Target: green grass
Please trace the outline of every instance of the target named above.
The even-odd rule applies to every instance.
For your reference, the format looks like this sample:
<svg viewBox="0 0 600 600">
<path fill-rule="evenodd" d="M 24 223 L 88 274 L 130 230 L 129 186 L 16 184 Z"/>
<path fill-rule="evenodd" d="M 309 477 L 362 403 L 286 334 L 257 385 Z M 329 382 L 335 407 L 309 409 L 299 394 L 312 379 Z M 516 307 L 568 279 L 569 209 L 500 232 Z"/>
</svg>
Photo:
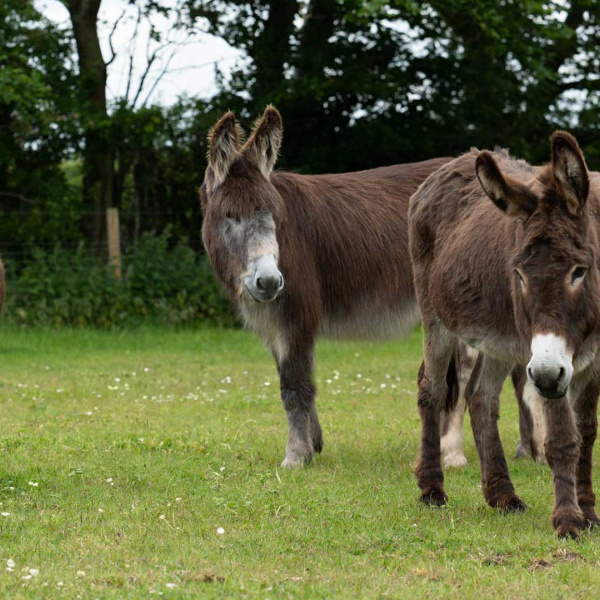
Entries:
<svg viewBox="0 0 600 600">
<path fill-rule="evenodd" d="M 600 533 L 585 534 L 580 541 L 559 541 L 551 528 L 552 476 L 546 467 L 512 459 L 518 436 L 516 404 L 507 386 L 502 405 L 501 431 L 515 487 L 529 507 L 524 515 L 503 516 L 486 506 L 479 487 L 479 470 L 470 429 L 465 436 L 469 468 L 446 473 L 449 507 L 433 510 L 417 505 L 418 492 L 412 471 L 417 456 L 419 423 L 416 407 L 416 373 L 420 360 L 420 333 L 400 343 L 375 344 L 322 342 L 318 349 L 319 410 L 325 436 L 325 451 L 308 469 L 281 471 L 287 433 L 274 364 L 256 337 L 242 331 L 174 331 L 145 329 L 124 333 L 3 329 L 0 334 L 1 361 L 0 512 L 10 514 L 0 517 L 0 598 L 157 598 L 381 598 L 574 598 L 595 596 L 600 586 Z M 29 569 L 39 569 L 39 574 L 23 580 Z M 13 571 L 5 570 L 8 558 L 16 563 Z"/>
</svg>

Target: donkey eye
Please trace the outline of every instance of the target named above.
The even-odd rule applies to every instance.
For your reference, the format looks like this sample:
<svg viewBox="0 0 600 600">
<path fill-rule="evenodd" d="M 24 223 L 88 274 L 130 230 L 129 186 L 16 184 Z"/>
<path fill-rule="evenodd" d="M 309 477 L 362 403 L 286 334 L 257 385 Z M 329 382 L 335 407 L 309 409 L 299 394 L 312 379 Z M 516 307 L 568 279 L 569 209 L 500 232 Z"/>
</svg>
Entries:
<svg viewBox="0 0 600 600">
<path fill-rule="evenodd" d="M 514 271 L 514 275 L 515 273 L 522 284 L 525 284 L 525 281 L 523 277 L 519 271 L 515 269 Z"/>
<path fill-rule="evenodd" d="M 577 266 L 573 271 L 571 277 L 571 285 L 575 285 L 575 283 L 586 275 L 588 269 L 589 268 L 581 266 Z"/>
<path fill-rule="evenodd" d="M 231 212 L 227 212 L 226 214 L 226 218 L 237 222 L 239 221 L 239 219 L 236 215 Z"/>
</svg>

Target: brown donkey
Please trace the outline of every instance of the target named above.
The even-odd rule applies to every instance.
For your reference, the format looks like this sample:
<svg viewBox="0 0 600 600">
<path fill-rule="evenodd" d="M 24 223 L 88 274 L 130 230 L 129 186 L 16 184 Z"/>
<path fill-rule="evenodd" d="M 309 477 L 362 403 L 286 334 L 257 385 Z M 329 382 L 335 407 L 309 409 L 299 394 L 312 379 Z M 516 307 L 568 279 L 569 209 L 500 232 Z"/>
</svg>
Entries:
<svg viewBox="0 0 600 600">
<path fill-rule="evenodd" d="M 552 136 L 552 163 L 539 168 L 511 158 L 505 151 L 472 151 L 443 166 L 422 184 L 411 200 L 409 232 L 416 292 L 424 327 L 424 368 L 420 373 L 418 403 L 422 424 L 421 451 L 416 473 L 423 503 L 440 505 L 446 503 L 440 459 L 439 408 L 446 394 L 446 371 L 458 339 L 480 351 L 466 393 L 476 445 L 480 460 L 483 493 L 489 505 L 506 510 L 523 510 L 526 506 L 514 493 L 497 428 L 499 396 L 503 382 L 515 363 L 526 366 L 525 400 L 543 415 L 545 456 L 554 476 L 555 500 L 552 522 L 559 536 L 577 537 L 580 528 L 600 522 L 595 511 L 595 497 L 592 487 L 592 451 L 597 429 L 597 405 L 600 388 L 600 272 L 600 174 L 589 173 L 576 140 L 566 132 L 557 132 Z"/>
<path fill-rule="evenodd" d="M 410 196 L 427 176 L 450 159 L 438 159 L 347 174 L 311 176 L 273 171 L 282 140 L 282 118 L 274 108 L 268 107 L 245 144 L 233 114 L 227 113 L 211 131 L 207 170 L 200 194 L 204 218 L 202 233 L 205 247 L 215 271 L 246 324 L 260 335 L 275 358 L 280 376 L 281 395 L 287 415 L 289 433 L 284 466 L 301 465 L 322 449 L 322 435 L 316 410 L 313 377 L 313 354 L 316 336 L 373 338 L 401 336 L 419 322 L 409 257 L 407 215 Z"/>
</svg>

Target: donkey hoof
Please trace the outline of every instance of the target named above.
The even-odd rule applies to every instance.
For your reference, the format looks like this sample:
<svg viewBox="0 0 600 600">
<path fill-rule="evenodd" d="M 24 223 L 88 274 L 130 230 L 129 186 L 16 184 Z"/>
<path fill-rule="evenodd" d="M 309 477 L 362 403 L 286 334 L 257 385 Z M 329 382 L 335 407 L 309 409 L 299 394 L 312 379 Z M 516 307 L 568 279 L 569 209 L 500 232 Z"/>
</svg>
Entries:
<svg viewBox="0 0 600 600">
<path fill-rule="evenodd" d="M 580 534 L 580 530 L 579 526 L 571 524 L 567 524 L 561 525 L 556 529 L 556 531 L 558 538 L 563 539 L 574 539 L 572 540 L 578 539 Z"/>
<path fill-rule="evenodd" d="M 518 496 L 514 495 L 505 501 L 501 503 L 498 507 L 503 514 L 516 513 L 524 513 L 527 507 L 527 506 Z"/>
<path fill-rule="evenodd" d="M 516 459 L 523 458 L 532 458 L 531 456 L 531 452 L 524 446 L 523 446 L 520 441 L 517 447 L 515 457 Z"/>
<path fill-rule="evenodd" d="M 587 517 L 586 518 L 585 528 L 590 530 L 595 529 L 597 529 L 600 525 L 600 519 L 597 517 L 593 518 Z"/>
<path fill-rule="evenodd" d="M 460 453 L 452 453 L 444 457 L 444 463 L 445 467 L 450 468 L 462 468 L 467 466 L 467 459 L 465 455 Z"/>
<path fill-rule="evenodd" d="M 582 511 L 584 516 L 584 528 L 589 529 L 597 529 L 600 525 L 600 519 L 597 515 L 593 507 L 589 507 L 581 506 Z"/>
<path fill-rule="evenodd" d="M 432 506 L 438 506 L 438 507 L 446 505 L 448 500 L 448 495 L 441 489 L 435 488 L 431 490 L 422 494 L 420 498 L 420 502 L 427 505 Z"/>
<path fill-rule="evenodd" d="M 559 538 L 568 538 L 575 539 L 579 537 L 580 530 L 585 528 L 587 524 L 587 521 L 581 511 L 562 511 L 557 514 L 553 514 L 552 523 Z"/>
<path fill-rule="evenodd" d="M 289 453 L 281 464 L 281 468 L 291 469 L 304 467 L 312 461 L 312 455 L 304 456 L 302 455 L 290 454 Z"/>
</svg>

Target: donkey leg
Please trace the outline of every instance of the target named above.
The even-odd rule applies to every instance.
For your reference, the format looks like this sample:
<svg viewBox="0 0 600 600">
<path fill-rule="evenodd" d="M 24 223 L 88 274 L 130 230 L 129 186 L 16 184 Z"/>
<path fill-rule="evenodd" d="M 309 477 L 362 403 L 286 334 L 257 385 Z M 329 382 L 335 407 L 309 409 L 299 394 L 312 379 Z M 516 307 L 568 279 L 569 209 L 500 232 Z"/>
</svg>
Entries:
<svg viewBox="0 0 600 600">
<path fill-rule="evenodd" d="M 280 378 L 281 395 L 288 422 L 288 441 L 286 449 L 286 458 L 282 463 L 282 467 L 290 467 L 301 466 L 310 461 L 316 452 L 320 452 L 323 446 L 322 433 L 317 414 L 315 400 L 316 390 L 312 377 L 314 340 L 291 343 L 285 355 L 277 359 Z"/>
<path fill-rule="evenodd" d="M 597 434 L 598 423 L 597 414 L 597 409 L 600 386 L 597 382 L 589 383 L 575 400 L 574 405 L 581 441 L 580 454 L 577 466 L 577 497 L 579 506 L 589 526 L 599 526 L 600 522 L 595 510 L 596 497 L 592 485 L 592 457 L 593 447 Z"/>
<path fill-rule="evenodd" d="M 499 398 L 504 381 L 510 370 L 510 366 L 499 362 L 480 354 L 467 390 L 467 400 L 469 408 L 473 433 L 480 461 L 482 488 L 485 499 L 490 506 L 509 512 L 523 512 L 526 506 L 515 493 L 510 477 L 498 430 L 499 408 Z"/>
<path fill-rule="evenodd" d="M 524 388 L 527 381 L 525 368 L 520 365 L 515 365 L 511 373 L 511 377 L 518 405 L 519 415 L 519 430 L 520 436 L 518 445 L 516 451 L 515 458 L 533 458 L 532 436 L 533 432 L 533 425 L 531 412 L 524 399 Z"/>
<path fill-rule="evenodd" d="M 516 458 L 526 457 L 545 464 L 544 442 L 546 434 L 545 423 L 541 401 L 532 383 L 528 381 L 525 368 L 517 364 L 513 369 L 511 376 L 519 409 L 519 426 L 520 438 L 516 453 Z"/>
<path fill-rule="evenodd" d="M 460 342 L 455 352 L 458 389 L 458 397 L 455 405 L 445 410 L 441 442 L 441 448 L 444 459 L 444 466 L 458 468 L 466 466 L 467 460 L 464 451 L 464 419 L 466 408 L 465 391 L 477 357 L 477 351 Z"/>
<path fill-rule="evenodd" d="M 439 323 L 425 330 L 424 360 L 419 371 L 418 392 L 418 404 L 421 421 L 421 445 L 419 459 L 415 471 L 421 493 L 420 499 L 423 503 L 440 506 L 446 504 L 447 496 L 443 488 L 443 474 L 441 461 L 440 438 L 440 415 L 448 389 L 446 377 L 448 367 L 456 342 L 455 338 Z"/>
<path fill-rule="evenodd" d="M 552 517 L 552 523 L 559 537 L 578 537 L 579 531 L 586 523 L 585 516 L 578 504 L 576 482 L 577 466 L 580 459 L 581 438 L 578 431 L 575 414 L 567 396 L 559 399 L 549 399 L 541 398 L 545 418 L 547 425 L 547 434 L 545 444 L 545 455 L 553 474 L 555 499 Z"/>
<path fill-rule="evenodd" d="M 441 449 L 444 459 L 444 466 L 459 468 L 467 465 L 467 460 L 464 454 L 464 437 L 463 432 L 465 411 L 466 407 L 463 387 L 460 391 L 458 400 L 455 406 L 450 413 L 445 415 L 443 433 L 441 440 Z"/>
</svg>

